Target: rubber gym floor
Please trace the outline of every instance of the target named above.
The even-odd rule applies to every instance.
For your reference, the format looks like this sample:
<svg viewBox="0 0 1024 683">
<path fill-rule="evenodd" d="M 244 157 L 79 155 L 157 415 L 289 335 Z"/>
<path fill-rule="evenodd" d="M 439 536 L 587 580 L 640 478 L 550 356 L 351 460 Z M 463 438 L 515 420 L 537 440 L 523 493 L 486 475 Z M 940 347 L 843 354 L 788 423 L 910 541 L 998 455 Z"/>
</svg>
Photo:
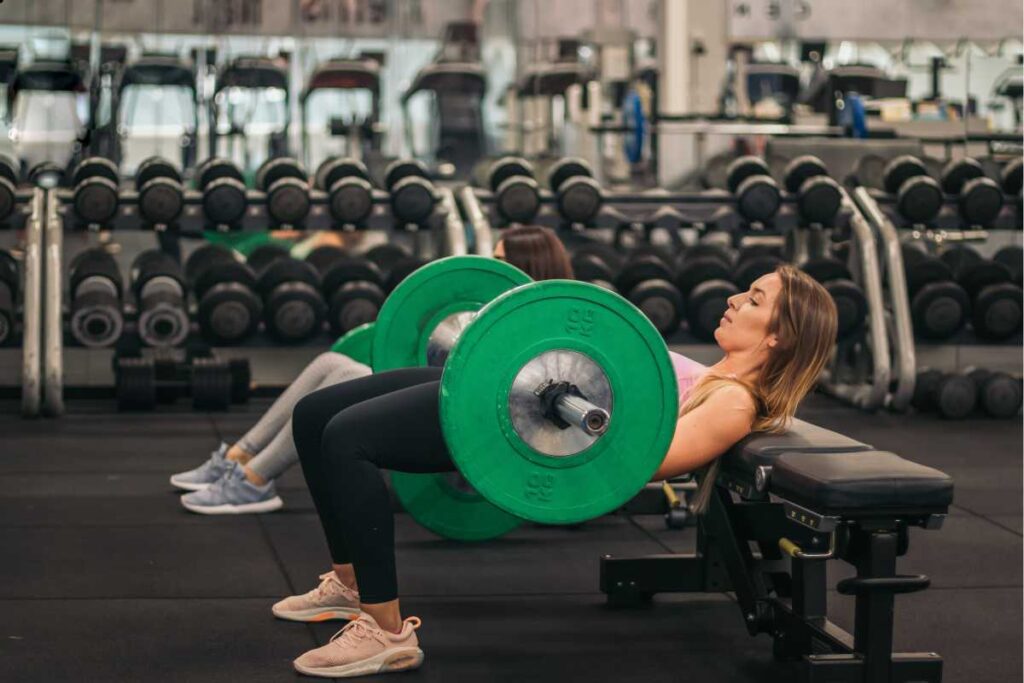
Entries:
<svg viewBox="0 0 1024 683">
<path fill-rule="evenodd" d="M 268 608 L 278 597 L 313 587 L 328 555 L 298 468 L 283 478 L 284 511 L 264 516 L 202 517 L 183 512 L 168 484 L 168 474 L 198 464 L 219 440 L 237 437 L 267 403 L 260 400 L 227 415 L 173 412 L 127 415 L 111 413 L 108 403 L 78 403 L 60 420 L 21 420 L 13 403 L 0 409 L 0 681 L 277 681 L 298 679 L 289 662 L 298 654 L 327 640 L 340 626 L 335 622 L 307 625 L 275 621 Z M 527 526 L 495 542 L 471 545 L 442 541 L 398 514 L 396 527 L 403 608 L 423 619 L 421 638 L 427 659 L 421 671 L 381 679 L 417 681 L 792 681 L 794 671 L 773 661 L 768 637 L 749 638 L 730 595 L 658 596 L 649 609 L 609 610 L 597 588 L 598 556 L 686 551 L 693 546 L 694 530 L 668 531 L 659 517 L 607 516 L 574 529 Z M 944 657 L 946 683 L 1000 683 L 1022 679 L 1022 437 L 1020 420 L 945 422 L 931 416 L 867 415 L 817 395 L 800 412 L 805 419 L 950 473 L 956 481 L 955 503 L 942 531 L 914 530 L 901 571 L 931 575 L 930 590 L 897 598 L 895 645 L 898 651 L 936 651 Z M 852 599 L 830 593 L 830 613 L 841 626 L 852 630 Z M 850 570 L 833 562 L 831 584 Z"/>
</svg>

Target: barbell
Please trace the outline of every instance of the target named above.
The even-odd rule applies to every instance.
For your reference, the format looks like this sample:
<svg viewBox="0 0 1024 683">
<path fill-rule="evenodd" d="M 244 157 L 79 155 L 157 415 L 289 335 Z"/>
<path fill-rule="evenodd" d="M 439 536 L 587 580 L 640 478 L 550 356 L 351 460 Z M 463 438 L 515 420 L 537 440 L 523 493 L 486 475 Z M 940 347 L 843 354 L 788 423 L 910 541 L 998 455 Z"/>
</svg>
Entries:
<svg viewBox="0 0 1024 683">
<path fill-rule="evenodd" d="M 373 326 L 357 327 L 332 348 L 371 364 L 375 372 L 420 365 L 443 367 L 440 392 L 440 419 L 446 443 L 458 474 L 392 474 L 392 485 L 400 501 L 416 520 L 443 536 L 464 540 L 481 540 L 503 534 L 525 520 L 550 524 L 574 524 L 608 513 L 631 499 L 650 479 L 662 461 L 674 433 L 678 409 L 677 383 L 664 340 L 642 312 L 622 297 L 592 284 L 559 280 L 536 282 L 508 263 L 484 257 L 464 256 L 436 260 L 411 274 L 390 294 Z"/>
</svg>

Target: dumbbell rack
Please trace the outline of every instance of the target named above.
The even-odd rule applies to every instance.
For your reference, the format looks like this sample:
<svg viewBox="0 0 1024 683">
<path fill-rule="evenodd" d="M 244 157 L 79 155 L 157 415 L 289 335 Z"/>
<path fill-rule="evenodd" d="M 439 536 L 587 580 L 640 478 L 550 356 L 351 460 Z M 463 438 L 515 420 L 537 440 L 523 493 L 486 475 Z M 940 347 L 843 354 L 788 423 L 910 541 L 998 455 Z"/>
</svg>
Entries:
<svg viewBox="0 0 1024 683">
<path fill-rule="evenodd" d="M 13 330 L 7 343 L 0 347 L 0 384 L 5 394 L 20 395 L 22 416 L 37 417 L 44 409 L 43 359 L 44 355 L 42 328 L 44 307 L 43 303 L 44 249 L 43 220 L 45 200 L 44 192 L 37 188 L 23 188 L 16 191 L 14 207 L 10 214 L 0 222 L 0 248 L 23 251 L 19 292 L 12 302 L 16 312 L 20 312 L 21 325 Z"/>
<path fill-rule="evenodd" d="M 266 209 L 266 194 L 251 189 L 246 191 L 246 212 L 239 223 L 233 226 L 209 224 L 204 217 L 201 192 L 184 190 L 182 212 L 173 226 L 149 224 L 142 218 L 138 205 L 139 193 L 125 188 L 118 192 L 118 208 L 115 217 L 101 228 L 82 221 L 73 211 L 74 191 L 63 187 L 47 191 L 40 201 L 46 216 L 47 256 L 46 316 L 41 333 L 47 348 L 45 367 L 47 412 L 56 416 L 63 412 L 63 387 L 80 387 L 88 391 L 113 386 L 113 348 L 88 348 L 64 343 L 64 274 L 75 252 L 99 244 L 108 235 L 114 235 L 123 248 L 118 258 L 121 271 L 127 273 L 128 257 L 161 241 L 200 243 L 208 232 L 228 234 L 263 232 L 268 229 L 335 230 L 327 205 L 327 193 L 310 190 L 310 211 L 301 226 L 274 225 Z M 423 224 L 395 227 L 387 192 L 374 190 L 372 215 L 360 226 L 340 226 L 341 231 L 365 234 L 362 244 L 366 249 L 391 241 L 424 258 L 467 253 L 466 236 L 450 187 L 435 187 L 438 199 L 433 212 Z M 254 369 L 252 380 L 258 386 L 286 386 L 311 359 L 335 340 L 326 333 L 308 342 L 293 346 L 271 345 L 261 334 L 242 345 L 210 349 L 221 359 L 249 358 Z"/>
<path fill-rule="evenodd" d="M 586 226 L 568 224 L 553 207 L 550 195 L 542 195 L 542 204 L 534 222 L 559 231 L 567 242 L 586 236 L 611 243 L 626 234 L 632 234 L 638 242 L 652 242 L 655 232 L 663 232 L 670 243 L 679 246 L 686 241 L 685 232 L 701 236 L 710 230 L 725 231 L 744 241 L 785 244 L 787 234 L 802 235 L 808 231 L 797 208 L 798 199 L 794 194 L 782 192 L 780 209 L 769 223 L 752 223 L 745 221 L 736 210 L 736 199 L 730 194 L 718 191 L 682 193 L 656 190 L 643 193 L 603 192 L 603 204 L 595 220 Z M 839 350 L 823 378 L 822 385 L 826 392 L 866 410 L 874 410 L 886 402 L 891 372 L 890 342 L 886 325 L 881 276 L 874 233 L 844 191 L 840 211 L 832 227 L 849 233 L 856 248 L 851 251 L 852 270 L 864 290 L 869 305 L 866 333 L 859 347 L 852 344 Z M 488 255 L 503 226 L 498 220 L 490 193 L 468 186 L 458 193 L 474 235 L 477 254 Z M 717 346 L 700 342 L 680 332 L 667 338 L 670 349 L 709 365 L 721 358 Z M 798 238 L 797 244 L 807 242 Z"/>
<path fill-rule="evenodd" d="M 852 192 L 856 203 L 880 237 L 886 258 L 886 281 L 896 326 L 894 344 L 900 370 L 897 379 L 913 393 L 913 378 L 918 367 L 929 367 L 949 372 L 955 372 L 970 366 L 979 366 L 1018 375 L 1022 372 L 1020 335 L 1004 343 L 990 343 L 979 339 L 967 330 L 962 330 L 950 340 L 938 343 L 914 339 L 901 246 L 901 242 L 921 240 L 935 244 L 973 243 L 1004 240 L 1007 244 L 1019 239 L 1021 224 L 1020 208 L 1018 202 L 1008 201 L 989 226 L 965 226 L 957 211 L 955 198 L 946 196 L 941 212 L 926 225 L 910 223 L 898 213 L 893 196 L 859 186 Z M 893 408 L 900 409 L 906 405 L 902 401 Z M 909 391 L 900 391 L 902 399 Z"/>
</svg>

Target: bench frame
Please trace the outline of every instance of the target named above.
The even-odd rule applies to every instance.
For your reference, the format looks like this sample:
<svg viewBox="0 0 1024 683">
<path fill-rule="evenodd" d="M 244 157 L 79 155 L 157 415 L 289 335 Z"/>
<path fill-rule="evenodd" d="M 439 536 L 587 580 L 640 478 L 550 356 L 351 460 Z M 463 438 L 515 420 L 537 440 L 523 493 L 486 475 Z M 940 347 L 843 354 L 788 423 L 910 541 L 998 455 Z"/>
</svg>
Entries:
<svg viewBox="0 0 1024 683">
<path fill-rule="evenodd" d="M 749 501 L 731 493 L 723 476 L 716 487 L 707 511 L 697 521 L 697 547 L 692 554 L 665 554 L 631 558 L 602 557 L 600 561 L 600 588 L 614 607 L 648 603 L 655 593 L 675 592 L 698 593 L 734 592 L 749 634 L 767 633 L 774 638 L 773 654 L 778 661 L 800 661 L 801 680 L 810 683 L 941 683 L 943 659 L 936 653 L 892 653 L 894 594 L 922 590 L 930 584 L 926 575 L 907 576 L 896 574 L 896 559 L 907 552 L 909 527 L 940 528 L 944 515 L 933 510 L 863 511 L 827 516 L 773 496 Z M 856 567 L 857 576 L 838 582 L 839 594 L 855 595 L 855 627 L 852 635 L 827 619 L 826 560 L 841 559 Z M 751 541 L 759 548 L 756 556 L 751 547 Z"/>
</svg>

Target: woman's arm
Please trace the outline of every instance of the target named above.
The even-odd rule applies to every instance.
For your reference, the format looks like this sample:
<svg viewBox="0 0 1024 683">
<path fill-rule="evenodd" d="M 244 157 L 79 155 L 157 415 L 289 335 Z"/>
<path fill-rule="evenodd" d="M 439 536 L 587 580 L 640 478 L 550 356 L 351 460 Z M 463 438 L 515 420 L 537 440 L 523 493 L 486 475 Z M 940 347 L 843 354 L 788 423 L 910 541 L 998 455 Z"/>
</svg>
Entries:
<svg viewBox="0 0 1024 683">
<path fill-rule="evenodd" d="M 737 442 L 750 433 L 755 415 L 755 407 L 752 397 L 744 388 L 737 386 L 727 386 L 716 390 L 700 405 L 678 419 L 674 436 L 665 459 L 651 480 L 660 481 L 694 471 L 721 455 Z"/>
</svg>

